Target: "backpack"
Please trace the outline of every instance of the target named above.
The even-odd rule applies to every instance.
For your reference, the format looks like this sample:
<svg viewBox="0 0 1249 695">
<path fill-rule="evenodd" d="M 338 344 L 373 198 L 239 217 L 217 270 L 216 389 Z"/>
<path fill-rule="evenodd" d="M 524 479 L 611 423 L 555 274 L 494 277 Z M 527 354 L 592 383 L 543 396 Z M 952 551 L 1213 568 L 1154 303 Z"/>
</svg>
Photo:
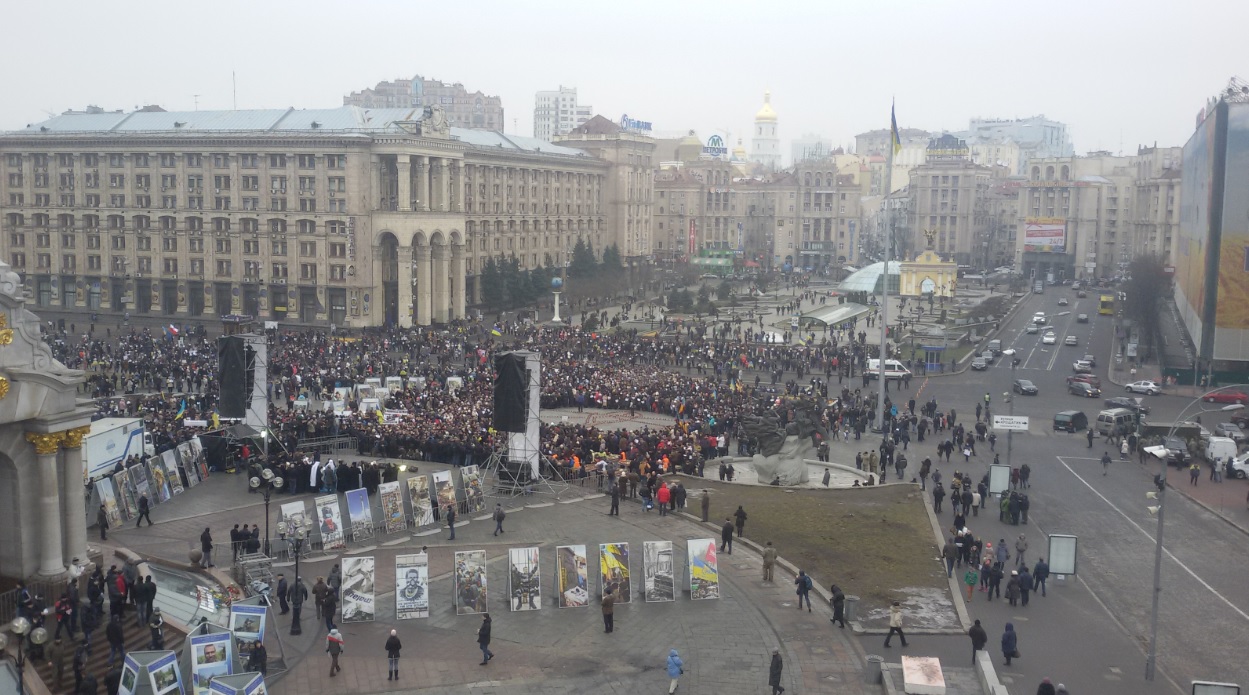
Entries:
<svg viewBox="0 0 1249 695">
<path fill-rule="evenodd" d="M 804 590 L 809 591 L 813 589 L 813 582 L 810 575 L 804 575 L 804 582 L 803 586 Z"/>
</svg>

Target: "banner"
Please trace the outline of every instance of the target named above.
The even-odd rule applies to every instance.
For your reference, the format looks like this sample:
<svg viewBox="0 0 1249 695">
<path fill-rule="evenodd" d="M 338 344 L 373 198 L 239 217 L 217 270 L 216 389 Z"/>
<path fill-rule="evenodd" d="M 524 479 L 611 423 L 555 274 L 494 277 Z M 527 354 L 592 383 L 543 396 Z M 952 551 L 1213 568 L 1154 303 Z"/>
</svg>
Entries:
<svg viewBox="0 0 1249 695">
<path fill-rule="evenodd" d="M 588 584 L 588 567 L 585 545 L 556 546 L 556 562 L 557 604 L 559 608 L 588 606 L 589 601 Z"/>
<path fill-rule="evenodd" d="M 644 578 L 645 600 L 649 602 L 675 601 L 675 592 L 673 558 L 673 547 L 671 541 L 647 541 L 643 543 L 644 557 Z"/>
<path fill-rule="evenodd" d="M 231 606 L 230 621 L 230 629 L 234 639 L 235 653 L 241 664 L 245 664 L 250 655 L 253 643 L 257 641 L 264 641 L 267 606 L 259 606 L 235 604 Z"/>
<path fill-rule="evenodd" d="M 147 467 L 140 465 L 128 469 L 128 478 L 135 488 L 136 500 L 145 496 L 149 497 L 149 503 L 153 503 Z"/>
<path fill-rule="evenodd" d="M 1065 253 L 1066 221 L 1062 218 L 1029 218 L 1025 220 L 1024 241 L 1024 251 L 1031 252 Z"/>
<path fill-rule="evenodd" d="M 205 635 L 192 635 L 189 639 L 191 650 L 191 684 L 194 695 L 204 695 L 209 692 L 209 683 L 212 678 L 233 673 L 232 642 L 230 633 L 222 632 Z"/>
<path fill-rule="evenodd" d="M 474 550 L 472 551 L 459 551 L 454 554 L 454 578 L 457 615 L 468 615 L 488 612 L 488 588 L 485 550 Z"/>
<path fill-rule="evenodd" d="M 396 576 L 395 584 L 396 588 L 396 617 L 401 620 L 408 619 L 429 618 L 428 577 L 428 556 L 424 553 L 405 555 L 397 555 L 395 560 Z"/>
<path fill-rule="evenodd" d="M 482 512 L 485 507 L 485 503 L 481 480 L 481 475 L 477 465 L 464 466 L 460 471 L 467 502 L 467 509 L 469 513 Z"/>
<path fill-rule="evenodd" d="M 95 483 L 101 503 L 104 507 L 108 521 L 109 528 L 114 529 L 120 528 L 122 521 L 121 510 L 118 504 L 115 494 L 113 481 L 109 478 L 100 478 Z"/>
<path fill-rule="evenodd" d="M 152 458 L 146 464 L 151 481 L 151 487 L 155 496 L 155 502 L 159 504 L 168 501 L 171 496 L 171 488 L 167 481 L 167 477 L 162 463 L 159 458 Z"/>
<path fill-rule="evenodd" d="M 196 464 L 195 455 L 191 447 L 191 443 L 189 441 L 179 444 L 177 448 L 179 460 L 188 486 L 193 487 L 197 485 L 200 481 L 199 471 Z"/>
<path fill-rule="evenodd" d="M 297 529 L 307 529 L 306 507 L 303 501 L 297 501 L 295 502 L 289 502 L 281 505 L 279 523 L 286 523 L 286 536 L 294 536 Z"/>
<path fill-rule="evenodd" d="M 691 598 L 695 600 L 708 599 L 716 599 L 720 598 L 718 572 L 715 539 L 691 539 L 687 542 L 688 562 L 689 566 Z"/>
<path fill-rule="evenodd" d="M 140 669 L 138 662 L 131 655 L 127 654 L 124 658 L 122 676 L 119 688 L 119 695 L 134 695 L 137 688 L 138 673 Z"/>
<path fill-rule="evenodd" d="M 351 525 L 353 539 L 370 534 L 372 526 L 371 510 L 366 489 L 358 489 L 346 491 L 346 497 L 349 517 Z"/>
<path fill-rule="evenodd" d="M 375 563 L 373 555 L 364 557 L 348 557 L 343 559 L 342 565 L 343 573 L 342 596 L 342 623 L 350 622 L 373 621 L 375 614 L 374 600 L 375 574 Z"/>
<path fill-rule="evenodd" d="M 444 510 L 457 503 L 454 483 L 450 471 L 439 471 L 432 474 L 433 482 L 439 508 Z"/>
<path fill-rule="evenodd" d="M 402 497 L 400 482 L 389 482 L 379 484 L 378 490 L 382 511 L 384 525 L 386 534 L 395 533 L 405 530 L 407 526 L 407 522 Z"/>
<path fill-rule="evenodd" d="M 541 593 L 539 563 L 539 548 L 535 547 L 509 549 L 508 564 L 510 607 L 512 611 L 540 610 L 541 606 Z"/>
<path fill-rule="evenodd" d="M 345 542 L 339 502 L 336 493 L 315 498 L 314 501 L 324 550 L 339 549 L 345 548 Z"/>
<path fill-rule="evenodd" d="M 630 603 L 632 594 L 629 547 L 629 543 L 608 543 L 599 545 L 600 561 L 600 585 L 603 590 L 611 587 L 617 603 Z"/>
<path fill-rule="evenodd" d="M 175 691 L 184 694 L 180 671 L 178 667 L 176 653 L 170 652 L 166 655 L 148 664 L 148 670 L 152 692 L 156 695 L 166 695 Z"/>
<path fill-rule="evenodd" d="M 434 524 L 434 519 L 429 484 L 429 477 L 425 475 L 413 475 L 407 479 L 407 483 L 412 511 L 413 524 L 419 527 Z"/>
<path fill-rule="evenodd" d="M 137 500 L 129 482 L 129 470 L 123 470 L 112 475 L 115 491 L 116 499 L 121 516 L 126 520 L 132 520 L 137 514 Z"/>
<path fill-rule="evenodd" d="M 199 476 L 201 480 L 208 480 L 209 473 L 206 456 L 204 455 L 202 442 L 197 434 L 190 441 L 193 457 L 199 472 Z"/>
<path fill-rule="evenodd" d="M 171 490 L 171 496 L 181 494 L 184 490 L 178 470 L 178 463 L 176 450 L 170 450 L 163 453 L 160 458 L 164 468 L 169 486 Z"/>
</svg>

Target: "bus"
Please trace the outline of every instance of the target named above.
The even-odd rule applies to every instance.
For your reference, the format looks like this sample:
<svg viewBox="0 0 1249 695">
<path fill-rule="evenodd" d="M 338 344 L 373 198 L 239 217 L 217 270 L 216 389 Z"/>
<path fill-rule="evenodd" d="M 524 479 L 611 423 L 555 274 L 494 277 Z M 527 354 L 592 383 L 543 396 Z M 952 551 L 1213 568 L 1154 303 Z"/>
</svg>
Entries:
<svg viewBox="0 0 1249 695">
<path fill-rule="evenodd" d="M 1101 295 L 1099 299 L 1099 314 L 1106 315 L 1114 315 L 1115 298 L 1114 295 Z"/>
</svg>

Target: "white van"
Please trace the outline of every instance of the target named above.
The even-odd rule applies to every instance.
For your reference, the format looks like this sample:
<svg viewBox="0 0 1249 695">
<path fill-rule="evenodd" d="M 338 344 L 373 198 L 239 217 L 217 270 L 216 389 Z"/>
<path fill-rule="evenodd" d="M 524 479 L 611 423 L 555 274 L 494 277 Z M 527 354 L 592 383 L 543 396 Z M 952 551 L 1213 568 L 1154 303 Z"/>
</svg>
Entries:
<svg viewBox="0 0 1249 695">
<path fill-rule="evenodd" d="M 1217 459 L 1225 464 L 1238 456 L 1239 451 L 1235 441 L 1231 438 L 1227 437 L 1217 437 L 1211 436 L 1204 444 L 1204 457 L 1208 462 L 1212 462 Z"/>
<path fill-rule="evenodd" d="M 912 374 L 900 361 L 890 359 L 886 360 L 885 371 L 885 375 L 886 379 L 900 380 Z M 870 379 L 878 379 L 880 376 L 880 359 L 869 359 L 867 365 L 866 373 Z"/>
<path fill-rule="evenodd" d="M 1100 435 L 1106 436 L 1122 434 L 1132 431 L 1135 425 L 1135 417 L 1131 410 L 1124 408 L 1113 408 L 1099 412 L 1096 420 L 1095 431 Z"/>
</svg>

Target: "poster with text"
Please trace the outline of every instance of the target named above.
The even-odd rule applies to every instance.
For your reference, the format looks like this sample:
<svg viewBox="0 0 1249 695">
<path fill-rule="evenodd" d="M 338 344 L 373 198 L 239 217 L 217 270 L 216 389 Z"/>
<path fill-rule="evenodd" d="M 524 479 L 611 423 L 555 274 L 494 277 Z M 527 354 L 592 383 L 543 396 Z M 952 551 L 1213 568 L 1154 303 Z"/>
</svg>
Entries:
<svg viewBox="0 0 1249 695">
<path fill-rule="evenodd" d="M 474 550 L 472 551 L 459 551 L 454 554 L 454 582 L 455 586 L 457 615 L 478 614 L 488 612 L 488 590 L 486 560 L 485 550 Z"/>
<path fill-rule="evenodd" d="M 164 656 L 159 658 L 148 665 L 148 671 L 152 690 L 155 695 L 167 695 L 174 692 L 184 694 L 183 686 L 177 660 L 177 654 L 171 651 Z"/>
<path fill-rule="evenodd" d="M 205 635 L 192 635 L 189 639 L 191 651 L 191 686 L 194 695 L 204 695 L 209 692 L 209 684 L 212 678 L 233 673 L 232 646 L 231 634 L 227 632 Z"/>
<path fill-rule="evenodd" d="M 280 508 L 280 516 L 279 523 L 286 523 L 286 537 L 292 537 L 296 534 L 296 529 L 307 529 L 306 507 L 304 501 L 296 501 L 282 504 Z"/>
<path fill-rule="evenodd" d="M 388 482 L 379 484 L 378 491 L 386 534 L 399 532 L 407 529 L 407 522 L 402 497 L 402 491 L 399 482 Z"/>
<path fill-rule="evenodd" d="M 257 641 L 264 642 L 266 615 L 267 607 L 262 605 L 258 606 L 236 604 L 231 606 L 230 622 L 229 626 L 234 639 L 234 652 L 241 664 L 245 664 L 250 655 L 253 643 Z"/>
<path fill-rule="evenodd" d="M 343 573 L 342 596 L 342 622 L 353 622 L 372 621 L 375 616 L 375 560 L 373 556 L 343 558 L 342 564 Z"/>
<path fill-rule="evenodd" d="M 557 605 L 561 608 L 589 606 L 588 580 L 588 565 L 585 545 L 556 546 L 556 575 Z"/>
<path fill-rule="evenodd" d="M 164 468 L 159 458 L 152 458 L 145 464 L 141 464 L 147 466 L 151 482 L 151 487 L 154 493 L 156 503 L 163 503 L 169 500 L 171 496 L 171 488 L 167 480 L 167 476 Z"/>
<path fill-rule="evenodd" d="M 714 539 L 690 539 L 687 543 L 691 598 L 695 600 L 708 599 L 718 599 L 720 595 L 716 544 Z"/>
<path fill-rule="evenodd" d="M 467 503 L 467 509 L 469 513 L 482 512 L 485 507 L 485 502 L 480 472 L 478 466 L 472 465 L 461 468 L 461 475 Z"/>
<path fill-rule="evenodd" d="M 324 550 L 345 548 L 345 539 L 341 517 L 340 504 L 336 493 L 315 498 L 314 503 L 317 512 L 318 526 L 321 534 Z"/>
<path fill-rule="evenodd" d="M 119 695 L 134 695 L 137 688 L 138 675 L 140 667 L 137 661 L 130 655 L 125 655 L 123 662 L 122 678 L 119 687 Z"/>
<path fill-rule="evenodd" d="M 443 510 L 457 504 L 457 499 L 453 479 L 450 471 L 439 471 L 432 474 L 434 487 L 439 508 Z"/>
<path fill-rule="evenodd" d="M 407 479 L 407 483 L 414 523 L 417 527 L 434 524 L 433 507 L 430 495 L 429 479 L 428 475 L 413 475 Z"/>
<path fill-rule="evenodd" d="M 122 522 L 121 510 L 115 494 L 113 481 L 109 478 L 100 478 L 95 483 L 101 504 L 103 504 L 108 521 L 109 529 L 115 529 L 119 528 Z"/>
<path fill-rule="evenodd" d="M 369 503 L 367 490 L 363 489 L 348 490 L 345 494 L 348 508 L 348 515 L 351 525 L 353 539 L 370 534 L 372 527 L 371 507 Z"/>
<path fill-rule="evenodd" d="M 508 563 L 510 599 L 511 611 L 520 611 L 539 610 L 541 606 L 541 588 L 539 566 L 539 548 L 535 547 L 509 548 Z"/>
<path fill-rule="evenodd" d="M 129 471 L 123 470 L 113 475 L 116 497 L 121 515 L 126 520 L 134 519 L 137 514 L 137 498 L 134 493 L 133 488 L 129 480 Z"/>
<path fill-rule="evenodd" d="M 396 615 L 399 620 L 425 618 L 429 617 L 428 556 L 424 553 L 417 554 L 396 555 L 396 585 Z"/>
<path fill-rule="evenodd" d="M 179 469 L 176 450 L 170 450 L 163 453 L 160 458 L 166 473 L 167 479 L 170 486 L 172 495 L 176 495 L 181 494 L 184 490 L 179 473 Z"/>
<path fill-rule="evenodd" d="M 673 560 L 673 544 L 669 541 L 647 541 L 643 543 L 644 557 L 644 578 L 645 600 L 649 602 L 675 601 L 674 565 Z"/>
<path fill-rule="evenodd" d="M 607 543 L 599 545 L 600 559 L 600 586 L 603 591 L 610 587 L 617 603 L 631 603 L 631 579 L 629 547 L 629 543 Z"/>
</svg>

